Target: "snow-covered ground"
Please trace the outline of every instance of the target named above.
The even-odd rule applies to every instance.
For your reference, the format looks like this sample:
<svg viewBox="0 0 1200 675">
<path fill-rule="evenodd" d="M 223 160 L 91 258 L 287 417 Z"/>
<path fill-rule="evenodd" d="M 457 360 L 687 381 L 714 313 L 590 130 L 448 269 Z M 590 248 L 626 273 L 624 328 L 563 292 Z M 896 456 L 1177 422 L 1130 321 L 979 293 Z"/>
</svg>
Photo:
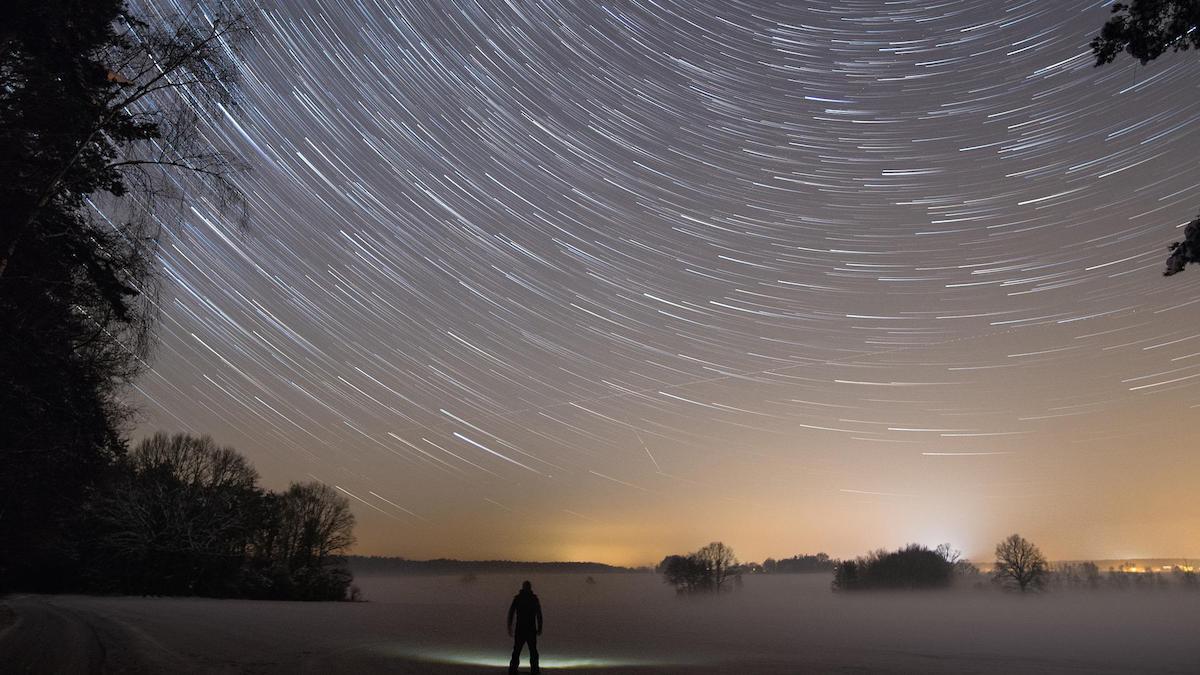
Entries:
<svg viewBox="0 0 1200 675">
<path fill-rule="evenodd" d="M 719 673 L 892 672 L 985 673 L 1200 672 L 1200 594 L 1182 591 L 1061 593 L 1022 597 L 989 591 L 961 590 L 945 592 L 853 595 L 833 594 L 826 575 L 749 577 L 738 591 L 718 597 L 679 598 L 653 575 L 596 575 L 591 585 L 583 575 L 549 575 L 530 578 L 545 610 L 546 628 L 540 643 L 544 670 L 598 673 Z M 364 577 L 357 580 L 368 603 L 298 603 L 200 599 L 39 596 L 8 599 L 18 619 L 12 630 L 25 630 L 25 649 L 70 649 L 51 640 L 41 648 L 29 631 L 45 620 L 87 626 L 107 654 L 105 662 L 129 670 L 187 672 L 347 672 L 454 673 L 503 672 L 511 643 L 504 630 L 505 611 L 522 577 L 481 575 L 473 583 L 450 577 Z M 79 627 L 70 631 L 76 642 L 88 631 Z M 82 660 L 95 669 L 95 653 Z"/>
</svg>

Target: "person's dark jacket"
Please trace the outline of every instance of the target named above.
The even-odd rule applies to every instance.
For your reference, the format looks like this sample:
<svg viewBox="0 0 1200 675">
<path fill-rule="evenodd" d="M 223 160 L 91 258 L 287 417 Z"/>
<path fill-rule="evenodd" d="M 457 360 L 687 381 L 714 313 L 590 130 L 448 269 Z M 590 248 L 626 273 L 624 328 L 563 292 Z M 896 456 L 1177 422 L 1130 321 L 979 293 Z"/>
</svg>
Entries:
<svg viewBox="0 0 1200 675">
<path fill-rule="evenodd" d="M 515 616 L 515 631 L 519 634 L 541 634 L 543 619 L 539 599 L 532 591 L 521 590 L 514 598 L 508 612 L 507 625 L 513 628 Z"/>
</svg>

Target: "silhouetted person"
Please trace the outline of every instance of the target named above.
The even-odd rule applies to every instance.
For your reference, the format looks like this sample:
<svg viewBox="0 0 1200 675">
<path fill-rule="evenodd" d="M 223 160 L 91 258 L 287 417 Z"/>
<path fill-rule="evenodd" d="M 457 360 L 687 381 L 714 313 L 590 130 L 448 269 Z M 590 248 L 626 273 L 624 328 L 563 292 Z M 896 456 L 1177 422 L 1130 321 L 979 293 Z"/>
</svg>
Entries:
<svg viewBox="0 0 1200 675">
<path fill-rule="evenodd" d="M 531 673 L 539 673 L 539 655 L 537 649 L 537 636 L 541 635 L 543 626 L 542 612 L 538 598 L 532 591 L 530 581 L 523 581 L 521 590 L 514 598 L 510 606 L 507 617 L 507 626 L 508 634 L 514 637 L 514 645 L 508 673 L 517 673 L 523 646 L 528 643 L 531 669 Z"/>
</svg>

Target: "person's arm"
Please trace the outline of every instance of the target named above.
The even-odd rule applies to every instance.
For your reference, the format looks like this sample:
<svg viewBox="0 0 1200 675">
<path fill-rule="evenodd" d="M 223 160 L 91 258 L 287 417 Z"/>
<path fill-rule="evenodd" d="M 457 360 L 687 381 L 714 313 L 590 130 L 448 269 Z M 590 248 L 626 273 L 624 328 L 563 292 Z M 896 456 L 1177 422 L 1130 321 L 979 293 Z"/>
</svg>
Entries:
<svg viewBox="0 0 1200 675">
<path fill-rule="evenodd" d="M 543 617 L 541 608 L 540 601 L 536 601 L 536 631 L 539 636 L 542 634 L 543 624 Z"/>
<path fill-rule="evenodd" d="M 508 634 L 512 637 L 513 631 L 513 621 L 517 606 L 517 599 L 514 597 L 513 601 L 510 605 L 507 615 L 506 625 Z"/>
</svg>

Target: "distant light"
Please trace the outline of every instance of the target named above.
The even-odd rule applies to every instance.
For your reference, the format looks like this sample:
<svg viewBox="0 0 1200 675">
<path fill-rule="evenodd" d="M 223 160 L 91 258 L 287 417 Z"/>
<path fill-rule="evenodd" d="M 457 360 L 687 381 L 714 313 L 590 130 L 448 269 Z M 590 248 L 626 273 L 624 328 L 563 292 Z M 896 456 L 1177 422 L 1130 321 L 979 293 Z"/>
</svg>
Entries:
<svg viewBox="0 0 1200 675">
<path fill-rule="evenodd" d="M 923 457 L 924 456 L 957 457 L 982 456 L 1008 455 L 1014 453 L 1005 451 L 996 451 L 992 452 L 922 452 Z"/>
</svg>

